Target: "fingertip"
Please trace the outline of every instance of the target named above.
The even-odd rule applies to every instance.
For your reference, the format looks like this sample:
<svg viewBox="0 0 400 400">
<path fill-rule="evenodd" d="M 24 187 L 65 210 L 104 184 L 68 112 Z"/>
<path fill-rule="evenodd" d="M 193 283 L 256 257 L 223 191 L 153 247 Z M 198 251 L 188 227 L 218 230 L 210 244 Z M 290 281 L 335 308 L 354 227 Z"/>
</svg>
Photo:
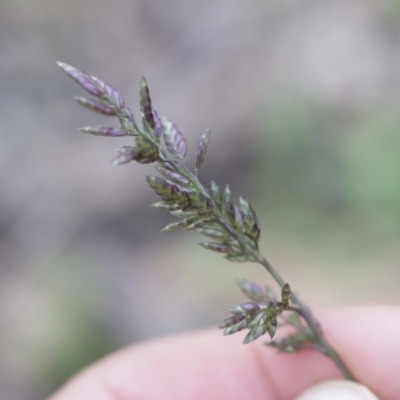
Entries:
<svg viewBox="0 0 400 400">
<path fill-rule="evenodd" d="M 346 380 L 332 380 L 320 383 L 310 387 L 300 394 L 295 400 L 339 400 L 379 400 L 367 387 L 359 383 Z"/>
</svg>

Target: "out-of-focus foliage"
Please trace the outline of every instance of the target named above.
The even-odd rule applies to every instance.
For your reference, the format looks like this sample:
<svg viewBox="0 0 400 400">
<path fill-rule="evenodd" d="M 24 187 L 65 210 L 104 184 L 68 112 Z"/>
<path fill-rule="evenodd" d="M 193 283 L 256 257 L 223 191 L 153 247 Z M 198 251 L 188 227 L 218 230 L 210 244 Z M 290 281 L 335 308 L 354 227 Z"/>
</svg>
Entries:
<svg viewBox="0 0 400 400">
<path fill-rule="evenodd" d="M 333 110 L 310 99 L 292 99 L 268 111 L 266 130 L 259 156 L 263 183 L 260 191 L 262 196 L 272 209 L 276 208 L 285 213 L 288 209 L 303 215 L 299 223 L 304 223 L 304 213 L 310 218 L 311 224 L 315 224 L 315 218 L 321 218 L 320 228 L 325 229 L 327 223 L 336 227 L 339 221 L 351 216 L 372 227 L 376 224 L 378 230 L 387 237 L 400 237 L 400 185 L 396 176 L 400 168 L 400 118 L 391 110 L 382 110 L 379 106 L 369 110 L 368 114 L 349 114 L 348 110 Z M 366 232 L 359 231 L 356 235 L 362 235 Z"/>
</svg>

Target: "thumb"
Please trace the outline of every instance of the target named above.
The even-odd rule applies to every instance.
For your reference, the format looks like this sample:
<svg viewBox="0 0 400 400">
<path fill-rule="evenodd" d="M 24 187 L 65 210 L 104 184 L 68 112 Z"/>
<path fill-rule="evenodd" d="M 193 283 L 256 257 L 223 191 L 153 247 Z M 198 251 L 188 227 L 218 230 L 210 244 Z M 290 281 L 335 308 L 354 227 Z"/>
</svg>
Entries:
<svg viewBox="0 0 400 400">
<path fill-rule="evenodd" d="M 320 383 L 310 387 L 299 395 L 295 400 L 322 400 L 320 399 L 329 400 L 379 400 L 367 387 L 355 382 L 343 380 L 332 380 Z"/>
</svg>

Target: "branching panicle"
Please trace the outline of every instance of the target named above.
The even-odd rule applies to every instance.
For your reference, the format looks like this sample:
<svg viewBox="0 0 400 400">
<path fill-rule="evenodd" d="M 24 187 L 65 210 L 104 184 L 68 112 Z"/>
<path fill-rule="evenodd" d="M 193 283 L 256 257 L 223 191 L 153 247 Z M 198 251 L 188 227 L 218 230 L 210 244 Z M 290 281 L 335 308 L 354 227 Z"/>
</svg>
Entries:
<svg viewBox="0 0 400 400">
<path fill-rule="evenodd" d="M 281 301 L 277 302 L 269 299 L 265 296 L 263 291 L 260 286 L 243 279 L 237 282 L 243 291 L 253 301 L 239 305 L 230 311 L 235 315 L 243 315 L 239 322 L 237 322 L 238 318 L 234 318 L 230 317 L 224 321 L 220 327 L 225 329 L 223 334 L 228 335 L 237 332 L 240 324 L 240 330 L 245 329 L 249 329 L 249 333 L 245 336 L 244 343 L 247 344 L 268 332 L 271 339 L 274 337 L 278 322 L 277 318 L 289 307 L 288 300 L 291 292 L 289 284 L 284 285 L 281 292 Z"/>
<path fill-rule="evenodd" d="M 232 309 L 232 315 L 223 321 L 219 328 L 224 329 L 224 336 L 248 329 L 243 343 L 248 343 L 267 333 L 272 340 L 278 327 L 282 325 L 290 326 L 293 331 L 289 336 L 271 341 L 269 345 L 283 352 L 294 352 L 309 348 L 316 349 L 332 359 L 347 378 L 354 379 L 338 355 L 324 338 L 319 323 L 308 308 L 291 291 L 290 287 L 258 250 L 261 230 L 256 213 L 250 203 L 241 196 L 236 205 L 228 185 L 222 190 L 212 181 L 208 189 L 203 186 L 196 175 L 203 164 L 210 141 L 210 130 L 206 130 L 201 136 L 196 148 L 192 172 L 186 163 L 187 143 L 185 138 L 175 125 L 166 118 L 161 119 L 154 109 L 146 79 L 142 79 L 140 85 L 140 109 L 142 117 L 142 128 L 138 127 L 132 114 L 119 90 L 95 77 L 67 64 L 61 62 L 57 65 L 94 98 L 76 97 L 76 101 L 85 108 L 103 115 L 118 117 L 120 127 L 89 126 L 81 129 L 84 133 L 107 137 L 130 136 L 134 143 L 118 149 L 116 158 L 111 162 L 115 165 L 121 165 L 133 161 L 144 164 L 153 163 L 162 177 L 148 176 L 147 182 L 161 200 L 151 206 L 159 209 L 169 211 L 176 220 L 165 227 L 164 232 L 180 228 L 194 231 L 206 237 L 207 241 L 199 244 L 204 248 L 223 254 L 227 260 L 235 262 L 257 262 L 264 266 L 281 288 L 280 300 L 270 288 L 262 289 L 260 286 L 243 279 L 238 281 L 240 287 L 250 300 Z"/>
</svg>

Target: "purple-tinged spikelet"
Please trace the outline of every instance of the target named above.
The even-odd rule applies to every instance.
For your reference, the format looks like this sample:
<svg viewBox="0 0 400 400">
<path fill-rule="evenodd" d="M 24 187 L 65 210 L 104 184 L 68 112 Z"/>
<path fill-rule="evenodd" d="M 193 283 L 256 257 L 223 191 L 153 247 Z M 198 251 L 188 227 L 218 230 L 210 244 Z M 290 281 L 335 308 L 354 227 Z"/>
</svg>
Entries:
<svg viewBox="0 0 400 400">
<path fill-rule="evenodd" d="M 76 82 L 84 89 L 89 93 L 96 97 L 100 97 L 105 93 L 101 89 L 95 82 L 91 76 L 76 68 L 72 66 L 62 62 L 57 62 L 58 66 L 69 76 Z"/>
</svg>

